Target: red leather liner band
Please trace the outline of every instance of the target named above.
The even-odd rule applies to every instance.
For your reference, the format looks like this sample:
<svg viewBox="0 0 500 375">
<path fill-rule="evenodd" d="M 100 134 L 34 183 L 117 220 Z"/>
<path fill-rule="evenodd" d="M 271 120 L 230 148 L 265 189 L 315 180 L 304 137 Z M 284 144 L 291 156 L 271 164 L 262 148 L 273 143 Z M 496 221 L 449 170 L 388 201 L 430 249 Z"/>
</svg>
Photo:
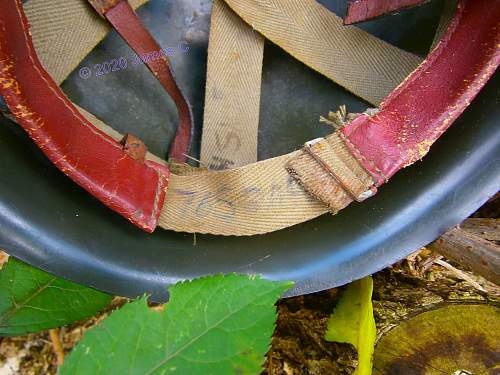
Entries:
<svg viewBox="0 0 500 375">
<path fill-rule="evenodd" d="M 50 160 L 63 172 L 107 206 L 144 230 L 152 232 L 156 226 L 165 197 L 165 191 L 168 183 L 169 173 L 168 169 L 151 162 L 143 163 L 135 160 L 125 152 L 120 144 L 95 127 L 83 117 L 66 97 L 44 69 L 37 57 L 30 36 L 28 23 L 19 0 L 3 0 L 0 13 L 0 92 L 10 110 L 19 123 Z"/>
<path fill-rule="evenodd" d="M 378 187 L 399 170 L 422 158 L 428 151 L 431 145 L 457 118 L 465 109 L 493 74 L 500 63 L 500 1 L 480 0 L 460 0 L 457 13 L 445 34 L 437 46 L 417 69 L 384 100 L 380 107 L 380 112 L 372 117 L 362 115 L 340 130 L 346 135 L 345 140 L 350 149 L 367 170 L 374 176 Z"/>
<path fill-rule="evenodd" d="M 351 0 L 348 7 L 346 15 L 344 19 L 344 24 L 348 25 L 373 19 L 377 17 L 391 13 L 401 9 L 415 6 L 430 0 Z"/>
<path fill-rule="evenodd" d="M 166 55 L 163 55 L 156 59 L 143 60 L 150 70 L 169 94 L 176 104 L 179 118 L 179 123 L 175 137 L 169 149 L 169 157 L 179 162 L 186 162 L 187 158 L 186 156 L 190 147 L 193 128 L 193 117 L 189 103 L 177 84 Z M 162 50 L 159 45 L 144 26 L 127 0 L 89 0 L 93 7 L 101 16 L 105 17 L 133 50 L 142 58 L 143 55 L 151 52 Z"/>
</svg>

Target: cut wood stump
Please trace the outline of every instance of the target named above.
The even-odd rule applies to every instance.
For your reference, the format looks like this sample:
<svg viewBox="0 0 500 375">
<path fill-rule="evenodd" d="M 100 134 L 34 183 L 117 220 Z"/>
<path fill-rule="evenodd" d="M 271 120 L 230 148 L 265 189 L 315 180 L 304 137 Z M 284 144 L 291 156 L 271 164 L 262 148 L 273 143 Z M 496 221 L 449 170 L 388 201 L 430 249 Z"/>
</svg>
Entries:
<svg viewBox="0 0 500 375">
<path fill-rule="evenodd" d="M 373 373 L 387 375 L 430 375 L 447 374 L 451 375 L 482 374 L 496 374 L 499 368 L 500 358 L 499 359 L 500 337 L 497 332 L 500 325 L 500 310 L 497 306 L 485 304 L 467 304 L 461 305 L 451 304 L 440 308 L 421 313 L 410 319 L 403 322 L 384 335 L 377 344 L 374 357 Z"/>
</svg>

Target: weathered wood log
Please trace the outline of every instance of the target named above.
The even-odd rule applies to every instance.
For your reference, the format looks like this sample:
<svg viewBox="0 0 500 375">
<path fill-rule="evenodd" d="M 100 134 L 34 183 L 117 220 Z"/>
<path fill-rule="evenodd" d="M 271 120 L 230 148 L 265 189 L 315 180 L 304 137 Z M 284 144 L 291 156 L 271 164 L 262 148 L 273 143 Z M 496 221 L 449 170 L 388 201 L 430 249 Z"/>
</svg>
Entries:
<svg viewBox="0 0 500 375">
<path fill-rule="evenodd" d="M 473 233 L 460 228 L 457 226 L 443 235 L 438 239 L 426 247 L 470 269 L 474 272 L 488 280 L 500 286 L 500 247 L 494 243 L 486 240 Z M 499 236 L 496 233 L 492 237 Z"/>
<path fill-rule="evenodd" d="M 500 241 L 500 219 L 482 218 L 469 218 L 464 221 L 460 226 L 461 228 L 482 238 L 486 240 L 493 241 Z"/>
</svg>

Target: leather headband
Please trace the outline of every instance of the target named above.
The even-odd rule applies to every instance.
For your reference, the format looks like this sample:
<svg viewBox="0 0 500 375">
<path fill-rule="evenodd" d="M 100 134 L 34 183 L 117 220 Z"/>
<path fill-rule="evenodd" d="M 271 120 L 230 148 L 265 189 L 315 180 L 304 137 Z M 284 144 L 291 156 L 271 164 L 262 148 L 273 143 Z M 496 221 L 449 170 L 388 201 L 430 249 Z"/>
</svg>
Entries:
<svg viewBox="0 0 500 375">
<path fill-rule="evenodd" d="M 44 69 L 36 55 L 30 36 L 28 23 L 19 0 L 3 0 L 0 14 L 0 94 L 19 123 L 50 160 L 68 176 L 107 206 L 120 214 L 136 225 L 149 232 L 155 229 L 164 200 L 169 176 L 168 169 L 150 161 L 144 163 L 129 156 L 120 144 L 95 127 L 80 114 Z"/>
<path fill-rule="evenodd" d="M 347 145 L 365 168 L 375 179 L 377 187 L 385 182 L 399 170 L 422 158 L 428 151 L 430 147 L 466 108 L 493 74 L 500 63 L 500 3 L 487 0 L 461 0 L 458 5 L 457 13 L 443 38 L 425 60 L 380 105 L 380 110 L 375 116 L 362 115 L 340 130 L 345 135 Z"/>
</svg>

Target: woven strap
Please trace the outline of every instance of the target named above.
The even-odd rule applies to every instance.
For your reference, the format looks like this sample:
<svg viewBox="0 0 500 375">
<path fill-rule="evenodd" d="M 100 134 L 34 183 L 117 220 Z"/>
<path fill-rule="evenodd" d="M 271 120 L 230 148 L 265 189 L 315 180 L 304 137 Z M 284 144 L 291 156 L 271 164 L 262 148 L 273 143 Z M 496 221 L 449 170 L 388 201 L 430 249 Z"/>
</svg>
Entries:
<svg viewBox="0 0 500 375">
<path fill-rule="evenodd" d="M 343 25 L 342 19 L 334 14 L 314 0 L 226 0 L 227 4 L 246 22 L 268 39 L 282 48 L 295 58 L 373 105 L 377 105 L 400 83 L 414 70 L 421 61 L 419 57 L 399 49 L 355 27 Z"/>
<path fill-rule="evenodd" d="M 202 164 L 217 170 L 237 167 L 252 163 L 257 161 L 257 139 L 259 120 L 262 64 L 264 45 L 264 38 L 238 17 L 223 0 L 214 0 L 212 7 L 207 73 L 205 96 L 204 117 L 200 159 Z"/>
<path fill-rule="evenodd" d="M 33 43 L 39 59 L 56 83 L 60 85 L 87 55 L 105 36 L 111 29 L 108 23 L 101 17 L 97 17 L 93 9 L 83 0 L 29 0 L 23 7 L 29 22 Z M 130 4 L 134 9 L 145 3 L 148 0 L 130 0 Z"/>
</svg>

